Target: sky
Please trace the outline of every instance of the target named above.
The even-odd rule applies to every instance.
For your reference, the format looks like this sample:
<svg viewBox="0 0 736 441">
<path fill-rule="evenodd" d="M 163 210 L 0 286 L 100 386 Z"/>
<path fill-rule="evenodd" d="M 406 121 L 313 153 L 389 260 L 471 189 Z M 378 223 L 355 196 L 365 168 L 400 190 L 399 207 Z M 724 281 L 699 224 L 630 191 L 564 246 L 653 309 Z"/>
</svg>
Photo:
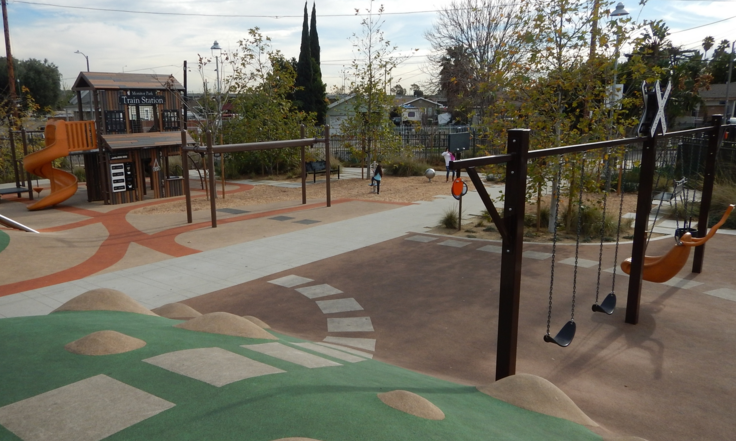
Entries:
<svg viewBox="0 0 736 441">
<path fill-rule="evenodd" d="M 287 58 L 299 56 L 304 0 L 125 0 L 8 0 L 8 17 L 13 58 L 46 60 L 57 65 L 62 75 L 62 87 L 71 88 L 80 71 L 86 70 L 85 57 L 79 51 L 88 57 L 91 71 L 172 74 L 183 83 L 183 61 L 187 60 L 190 67 L 188 82 L 190 91 L 202 91 L 202 80 L 196 69 L 197 56 L 211 56 L 210 48 L 216 39 L 223 49 L 236 49 L 239 41 L 247 36 L 248 29 L 258 27 Z M 671 30 L 673 44 L 699 50 L 703 38 L 709 35 L 719 40 L 736 40 L 736 0 L 708 1 L 674 0 L 649 0 L 642 7 L 637 0 L 625 0 L 624 4 L 634 20 L 664 20 Z M 407 90 L 412 83 L 421 84 L 430 80 L 427 58 L 432 49 L 424 36 L 436 20 L 439 10 L 450 5 L 453 0 L 387 0 L 373 3 L 374 11 L 381 3 L 385 7 L 383 30 L 387 39 L 398 47 L 397 55 L 412 55 L 394 71 L 394 77 Z M 357 8 L 363 12 L 372 6 L 370 0 L 318 0 L 317 5 L 317 28 L 320 39 L 322 74 L 329 93 L 351 80 L 350 65 L 354 57 L 350 36 L 361 33 L 361 16 L 354 15 Z M 210 84 L 215 84 L 214 64 L 206 69 L 205 76 Z M 309 2 L 310 15 L 313 0 Z M 231 73 L 225 68 L 224 75 Z"/>
</svg>

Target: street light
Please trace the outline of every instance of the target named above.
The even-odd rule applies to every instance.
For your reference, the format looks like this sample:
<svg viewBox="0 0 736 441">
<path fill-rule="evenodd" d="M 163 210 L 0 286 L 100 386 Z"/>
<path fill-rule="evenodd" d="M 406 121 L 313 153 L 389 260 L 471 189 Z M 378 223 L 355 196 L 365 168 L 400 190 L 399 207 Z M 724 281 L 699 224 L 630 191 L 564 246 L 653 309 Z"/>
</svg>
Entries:
<svg viewBox="0 0 736 441">
<path fill-rule="evenodd" d="M 613 125 L 613 109 L 615 104 L 618 100 L 617 85 L 617 73 L 619 53 L 620 36 L 620 32 L 618 32 L 618 24 L 617 26 L 617 39 L 615 48 L 615 52 L 613 82 L 610 93 L 611 97 L 609 98 L 611 126 Z M 617 19 L 629 15 L 629 13 L 624 7 L 623 3 L 619 2 L 614 11 L 609 15 Z"/>
<path fill-rule="evenodd" d="M 89 57 L 80 51 L 78 50 L 74 52 L 76 53 L 74 54 L 80 54 L 84 56 L 86 60 L 87 72 L 90 72 L 89 63 Z"/>
<path fill-rule="evenodd" d="M 726 99 L 724 109 L 725 121 L 727 125 L 730 121 L 730 119 L 733 115 L 729 111 L 729 91 L 731 80 L 731 73 L 733 68 L 734 48 L 736 44 L 736 40 L 732 43 L 732 47 L 731 56 L 729 62 L 728 78 L 726 86 Z"/>
<path fill-rule="evenodd" d="M 220 78 L 219 65 L 219 56 L 221 53 L 221 48 L 218 42 L 214 40 L 214 43 L 211 48 L 211 54 L 215 57 L 216 63 L 216 81 L 217 95 L 218 117 L 218 121 L 220 125 L 220 130 L 222 127 L 221 104 L 220 100 L 221 98 Z"/>
</svg>

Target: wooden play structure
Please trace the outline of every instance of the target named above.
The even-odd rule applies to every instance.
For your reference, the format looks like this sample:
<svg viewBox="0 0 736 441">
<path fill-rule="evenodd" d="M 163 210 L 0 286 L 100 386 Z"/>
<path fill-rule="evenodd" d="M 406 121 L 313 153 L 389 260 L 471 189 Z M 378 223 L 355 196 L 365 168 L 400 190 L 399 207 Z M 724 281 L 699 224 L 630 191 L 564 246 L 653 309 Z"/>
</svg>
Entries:
<svg viewBox="0 0 736 441">
<path fill-rule="evenodd" d="M 75 116 L 80 119 L 92 115 L 93 121 L 50 121 L 46 128 L 46 148 L 25 156 L 24 165 L 27 171 L 51 181 L 51 193 L 27 208 L 33 210 L 54 206 L 74 195 L 77 189 L 77 178 L 72 174 L 54 167 L 51 163 L 58 158 L 71 155 L 83 155 L 87 185 L 88 202 L 102 201 L 106 204 L 120 204 L 143 200 L 147 196 L 156 199 L 183 195 L 183 167 L 172 167 L 170 158 L 181 156 L 181 136 L 183 108 L 182 93 L 185 89 L 173 76 L 150 74 L 81 72 L 72 88 L 76 95 L 78 110 Z M 184 140 L 186 145 L 194 145 L 194 140 L 186 133 Z M 92 106 L 93 112 L 85 111 L 84 106 Z"/>
</svg>

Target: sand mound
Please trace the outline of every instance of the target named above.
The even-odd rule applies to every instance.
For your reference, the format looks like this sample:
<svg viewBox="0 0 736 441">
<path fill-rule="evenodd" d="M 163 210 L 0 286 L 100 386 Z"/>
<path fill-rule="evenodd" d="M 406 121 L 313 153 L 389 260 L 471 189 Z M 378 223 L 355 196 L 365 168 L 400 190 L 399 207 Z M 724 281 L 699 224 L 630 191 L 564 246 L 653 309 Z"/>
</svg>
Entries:
<svg viewBox="0 0 736 441">
<path fill-rule="evenodd" d="M 195 331 L 236 336 L 250 338 L 277 340 L 277 338 L 264 330 L 252 322 L 236 315 L 224 312 L 214 312 L 196 317 L 186 322 L 176 325 L 174 327 Z"/>
<path fill-rule="evenodd" d="M 138 349 L 146 345 L 145 341 L 114 331 L 108 330 L 95 332 L 66 345 L 65 349 L 71 353 L 83 355 L 107 355 L 123 353 Z"/>
<path fill-rule="evenodd" d="M 434 420 L 442 420 L 446 417 L 442 410 L 426 399 L 416 394 L 403 390 L 397 390 L 385 393 L 379 393 L 377 396 L 383 403 L 393 408 L 412 415 L 422 418 Z"/>
<path fill-rule="evenodd" d="M 131 312 L 140 314 L 157 316 L 152 312 L 125 294 L 117 290 L 105 288 L 101 288 L 88 291 L 68 301 L 53 311 L 51 312 L 68 311 L 84 311 L 101 310 Z"/>
<path fill-rule="evenodd" d="M 534 375 L 526 374 L 517 374 L 497 381 L 487 386 L 478 387 L 479 391 L 518 407 L 548 415 L 569 420 L 582 425 L 598 427 L 597 423 L 584 414 L 568 396 L 548 380 Z"/>
<path fill-rule="evenodd" d="M 170 303 L 154 309 L 151 311 L 163 317 L 174 319 L 190 319 L 196 317 L 203 315 L 202 314 L 189 306 L 181 303 Z"/>
<path fill-rule="evenodd" d="M 271 327 L 266 323 L 256 317 L 252 316 L 243 316 L 243 318 L 244 318 L 259 326 L 264 329 L 271 329 Z"/>
</svg>

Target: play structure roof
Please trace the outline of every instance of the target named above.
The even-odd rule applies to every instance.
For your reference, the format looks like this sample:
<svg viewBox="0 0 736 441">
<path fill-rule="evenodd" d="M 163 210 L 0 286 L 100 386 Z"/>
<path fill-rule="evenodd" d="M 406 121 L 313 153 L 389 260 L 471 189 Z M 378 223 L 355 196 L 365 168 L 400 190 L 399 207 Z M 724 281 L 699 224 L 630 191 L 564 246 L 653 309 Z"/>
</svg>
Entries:
<svg viewBox="0 0 736 441">
<path fill-rule="evenodd" d="M 133 90 L 137 89 L 156 90 L 172 90 L 183 91 L 184 87 L 175 79 L 173 75 L 162 75 L 147 73 L 116 73 L 94 72 L 80 72 L 71 90 L 87 89 L 91 88 L 99 90 Z"/>
<path fill-rule="evenodd" d="M 139 149 L 168 146 L 181 145 L 181 136 L 180 132 L 156 132 L 152 133 L 118 134 L 101 135 L 104 141 L 109 150 L 116 151 L 116 150 Z M 187 144 L 196 144 L 193 139 L 187 132 L 186 136 Z"/>
</svg>

